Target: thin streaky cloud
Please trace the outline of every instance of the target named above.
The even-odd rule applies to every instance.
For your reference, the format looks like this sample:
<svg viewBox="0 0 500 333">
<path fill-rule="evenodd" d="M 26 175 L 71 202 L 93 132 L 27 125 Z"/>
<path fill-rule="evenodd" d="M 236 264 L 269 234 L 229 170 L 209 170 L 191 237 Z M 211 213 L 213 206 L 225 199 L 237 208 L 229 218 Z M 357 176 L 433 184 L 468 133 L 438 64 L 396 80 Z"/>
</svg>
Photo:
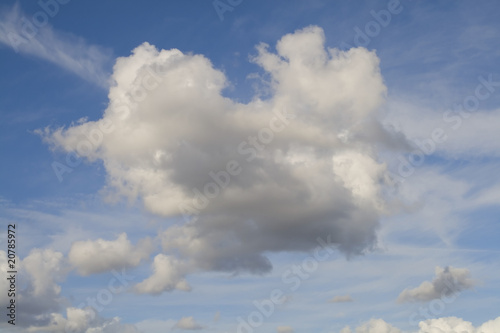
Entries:
<svg viewBox="0 0 500 333">
<path fill-rule="evenodd" d="M 89 44 L 82 38 L 69 33 L 63 33 L 53 28 L 50 24 L 50 17 L 47 23 L 38 28 L 33 25 L 32 19 L 25 14 L 17 3 L 9 9 L 0 11 L 0 44 L 8 47 L 17 53 L 24 55 L 36 57 L 52 63 L 104 89 L 109 86 L 109 74 L 106 69 L 112 60 L 112 54 L 111 50 L 98 46 Z M 56 14 L 62 15 L 65 7 L 60 7 Z"/>
</svg>

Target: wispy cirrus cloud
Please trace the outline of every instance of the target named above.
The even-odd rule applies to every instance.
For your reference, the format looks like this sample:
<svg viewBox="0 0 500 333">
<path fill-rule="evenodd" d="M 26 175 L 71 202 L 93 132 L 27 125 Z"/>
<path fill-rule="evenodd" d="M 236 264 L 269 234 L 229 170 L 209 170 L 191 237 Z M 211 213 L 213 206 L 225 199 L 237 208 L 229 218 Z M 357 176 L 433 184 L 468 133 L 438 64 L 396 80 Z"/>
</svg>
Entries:
<svg viewBox="0 0 500 333">
<path fill-rule="evenodd" d="M 50 24 L 51 18 L 63 11 L 62 4 L 55 7 L 45 8 L 40 5 L 40 10 L 30 17 L 23 12 L 18 3 L 11 7 L 0 9 L 0 44 L 8 47 L 20 54 L 40 58 L 56 65 L 82 78 L 103 88 L 107 88 L 109 74 L 106 69 L 112 63 L 112 50 L 102 47 L 88 44 L 83 38 L 56 30 Z"/>
</svg>

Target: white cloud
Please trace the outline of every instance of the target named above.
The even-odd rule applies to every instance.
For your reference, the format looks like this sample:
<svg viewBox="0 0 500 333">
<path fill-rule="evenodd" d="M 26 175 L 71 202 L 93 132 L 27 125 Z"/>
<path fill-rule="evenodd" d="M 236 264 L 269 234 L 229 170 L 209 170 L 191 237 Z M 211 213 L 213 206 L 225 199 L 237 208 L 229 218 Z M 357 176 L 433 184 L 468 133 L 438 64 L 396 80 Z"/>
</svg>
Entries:
<svg viewBox="0 0 500 333">
<path fill-rule="evenodd" d="M 186 264 L 179 261 L 173 257 L 162 254 L 158 254 L 154 259 L 153 265 L 153 274 L 143 281 L 135 285 L 134 290 L 139 293 L 159 294 L 165 291 L 170 291 L 175 289 L 185 291 L 190 291 L 191 287 L 184 278 L 184 277 L 187 272 Z"/>
<path fill-rule="evenodd" d="M 455 268 L 450 266 L 444 268 L 436 267 L 435 272 L 436 276 L 432 282 L 428 281 L 424 281 L 421 285 L 413 289 L 406 289 L 401 292 L 398 298 L 398 302 L 422 301 L 423 302 L 455 294 L 467 289 L 471 289 L 475 283 L 470 277 L 470 270 L 463 268 Z"/>
<path fill-rule="evenodd" d="M 356 333 L 399 333 L 402 331 L 385 322 L 384 320 L 380 319 L 373 319 L 368 322 L 361 325 L 361 326 L 356 329 Z"/>
<path fill-rule="evenodd" d="M 88 44 L 82 39 L 70 34 L 64 34 L 55 30 L 47 23 L 41 27 L 37 27 L 32 18 L 25 15 L 22 12 L 18 3 L 15 3 L 10 9 L 0 13 L 0 43 L 9 47 L 22 54 L 33 56 L 46 60 L 104 88 L 108 88 L 108 75 L 105 71 L 105 67 L 110 60 L 111 52 L 100 47 Z M 59 6 L 58 13 L 63 12 L 65 7 Z M 39 12 L 45 14 L 41 7 Z"/>
<path fill-rule="evenodd" d="M 344 327 L 339 333 L 401 333 L 401 330 L 392 326 L 381 319 L 371 319 L 371 320 L 357 327 L 355 331 L 352 331 L 349 326 Z"/>
<path fill-rule="evenodd" d="M 96 311 L 89 307 L 84 309 L 68 307 L 68 300 L 61 296 L 61 286 L 57 283 L 63 280 L 71 268 L 62 253 L 49 249 L 34 249 L 22 260 L 16 259 L 18 273 L 16 277 L 16 294 L 17 318 L 23 318 L 15 323 L 22 332 L 93 333 L 138 333 L 137 327 L 127 324 L 121 324 L 119 318 L 107 319 L 97 316 Z M 0 272 L 6 272 L 6 255 L 4 251 L 0 251 Z M 60 309 L 65 309 L 66 317 L 59 313 Z M 8 300 L 1 297 L 0 303 L 3 304 Z M 8 287 L 1 282 L 0 286 Z"/>
<path fill-rule="evenodd" d="M 497 318 L 489 321 L 483 324 L 478 328 L 476 333 L 489 333 L 500 332 L 500 317 Z"/>
<path fill-rule="evenodd" d="M 339 179 L 339 181 L 343 182 L 344 186 L 350 190 L 355 197 L 364 200 L 370 200 L 374 206 L 382 208 L 382 203 L 378 193 L 380 189 L 380 185 L 379 183 L 384 174 L 385 166 L 378 163 L 373 159 L 359 151 L 346 151 L 333 156 L 333 172 Z"/>
<path fill-rule="evenodd" d="M 37 316 L 44 316 L 47 312 L 58 310 L 63 302 L 61 295 L 61 288 L 58 282 L 62 281 L 66 276 L 70 269 L 68 264 L 62 253 L 49 249 L 33 249 L 21 262 L 18 269 L 22 272 L 19 276 L 21 281 L 27 285 L 27 289 L 18 289 L 18 298 L 20 311 L 19 316 L 30 318 L 21 324 L 26 325 L 32 322 L 37 322 Z M 26 275 L 22 274 L 26 271 Z"/>
<path fill-rule="evenodd" d="M 330 301 L 330 303 L 338 303 L 349 302 L 353 302 L 353 300 L 351 296 L 349 295 L 336 295 L 338 296 L 334 296 Z"/>
<path fill-rule="evenodd" d="M 476 328 L 471 323 L 460 318 L 452 317 L 444 317 L 442 318 L 432 319 L 420 322 L 418 331 L 412 330 L 413 333 L 498 333 L 500 328 L 500 317 L 487 322 Z M 373 319 L 368 322 L 361 325 L 353 332 L 348 326 L 341 330 L 341 333 L 401 333 L 401 330 L 387 323 L 381 319 Z"/>
<path fill-rule="evenodd" d="M 204 328 L 204 327 L 196 322 L 193 317 L 183 317 L 174 325 L 174 329 L 187 330 L 200 330 Z"/>
<path fill-rule="evenodd" d="M 75 266 L 82 275 L 87 275 L 104 272 L 109 270 L 127 268 L 136 266 L 143 260 L 148 258 L 152 250 L 152 241 L 148 238 L 139 241 L 137 245 L 133 246 L 127 237 L 126 233 L 121 233 L 116 240 L 110 241 L 101 239 L 75 242 L 71 247 L 68 257 L 71 264 Z"/>
<path fill-rule="evenodd" d="M 50 249 L 33 249 L 28 256 L 23 259 L 22 264 L 23 270 L 29 274 L 31 278 L 33 289 L 33 295 L 38 297 L 43 295 L 52 294 L 56 295 L 60 293 L 60 288 L 55 281 L 64 273 L 64 257 L 62 253 L 54 251 Z"/>
<path fill-rule="evenodd" d="M 43 332 L 66 333 L 70 332 L 75 333 L 139 333 L 140 331 L 133 325 L 120 323 L 120 319 L 116 317 L 111 319 L 105 319 L 97 316 L 94 310 L 90 308 L 81 309 L 70 307 L 66 309 L 66 317 L 58 313 L 52 313 L 49 317 L 49 323 L 45 325 L 31 326 L 26 330 L 29 332 Z"/>
<path fill-rule="evenodd" d="M 463 320 L 464 319 L 453 317 L 448 317 L 446 318 L 432 319 L 424 321 L 419 323 L 419 333 L 452 332 L 469 333 L 473 333 L 476 331 L 471 323 Z M 490 333 L 488 332 L 480 332 L 483 333 Z"/>
<path fill-rule="evenodd" d="M 62 253 L 49 249 L 37 249 L 35 248 L 22 260 L 16 256 L 16 281 L 15 296 L 18 318 L 25 318 L 21 321 L 17 321 L 17 325 L 22 327 L 43 322 L 51 311 L 57 311 L 65 301 L 61 296 L 61 288 L 58 282 L 62 281 L 69 270 L 69 266 L 66 261 Z M 5 306 L 10 299 L 7 294 L 10 284 L 9 280 L 4 277 L 5 282 L 1 281 L 0 286 L 7 292 L 0 294 L 0 305 Z M 7 278 L 7 257 L 6 252 L 0 250 L 0 270 Z"/>
<path fill-rule="evenodd" d="M 170 227 L 161 235 L 163 250 L 190 265 L 190 270 L 263 273 L 273 268 L 265 253 L 284 251 L 309 251 L 317 246 L 317 238 L 330 234 L 333 245 L 348 255 L 364 253 L 375 246 L 379 216 L 386 212 L 382 189 L 387 180 L 386 167 L 377 157 L 379 147 L 395 144 L 376 119 L 377 111 L 384 100 L 386 90 L 379 69 L 379 61 L 375 53 L 359 48 L 344 52 L 325 48 L 323 31 L 317 27 L 309 27 L 284 36 L 276 45 L 277 54 L 270 53 L 265 45 L 258 45 L 258 55 L 252 59 L 272 76 L 272 97 L 267 100 L 255 98 L 247 104 L 241 104 L 224 97 L 221 92 L 228 84 L 223 73 L 213 68 L 209 60 L 202 56 L 185 54 L 176 49 L 159 51 L 147 43 L 136 48 L 131 56 L 117 59 L 112 77 L 116 83 L 109 91 L 109 106 L 100 120 L 80 123 L 65 129 L 45 130 L 43 135 L 47 142 L 66 151 L 75 151 L 91 160 L 102 160 L 108 175 L 105 191 L 113 198 L 140 198 L 151 212 L 170 218 L 197 217 L 188 222 Z M 150 292 L 175 289 L 176 283 L 163 283 L 161 279 L 150 279 L 141 284 L 140 290 Z M 81 132 L 90 134 L 92 141 L 82 141 Z M 285 118 L 283 110 L 294 117 Z M 152 286 L 155 280 L 161 287 Z"/>
</svg>

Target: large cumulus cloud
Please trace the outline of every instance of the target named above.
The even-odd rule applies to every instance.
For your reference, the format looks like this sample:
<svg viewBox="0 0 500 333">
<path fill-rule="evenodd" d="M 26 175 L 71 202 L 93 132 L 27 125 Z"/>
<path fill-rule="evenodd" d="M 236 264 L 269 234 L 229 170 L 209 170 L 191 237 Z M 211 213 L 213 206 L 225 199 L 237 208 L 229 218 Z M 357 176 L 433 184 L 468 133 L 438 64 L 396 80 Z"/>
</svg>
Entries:
<svg viewBox="0 0 500 333">
<path fill-rule="evenodd" d="M 247 103 L 239 103 L 224 96 L 222 91 L 228 84 L 227 78 L 202 55 L 185 54 L 178 50 L 158 50 L 147 42 L 134 49 L 131 55 L 117 59 L 112 78 L 115 83 L 109 90 L 109 104 L 100 120 L 94 121 L 81 120 L 68 128 L 46 129 L 43 135 L 53 146 L 93 161 L 102 160 L 107 172 L 107 182 L 104 191 L 111 198 L 139 199 L 150 212 L 178 220 L 176 225 L 166 229 L 161 236 L 164 254 L 174 254 L 194 270 L 267 272 L 272 266 L 263 253 L 271 251 L 306 251 L 317 247 L 317 237 L 330 235 L 333 245 L 348 254 L 361 253 L 374 246 L 379 216 L 385 212 L 383 188 L 388 179 L 385 165 L 378 160 L 379 147 L 395 144 L 377 120 L 377 111 L 384 101 L 385 89 L 376 54 L 360 47 L 343 51 L 326 48 L 322 29 L 312 26 L 284 36 L 277 44 L 275 53 L 265 44 L 259 45 L 253 60 L 270 78 L 270 98 L 256 98 Z M 158 290 L 148 284 L 148 290 Z"/>
</svg>

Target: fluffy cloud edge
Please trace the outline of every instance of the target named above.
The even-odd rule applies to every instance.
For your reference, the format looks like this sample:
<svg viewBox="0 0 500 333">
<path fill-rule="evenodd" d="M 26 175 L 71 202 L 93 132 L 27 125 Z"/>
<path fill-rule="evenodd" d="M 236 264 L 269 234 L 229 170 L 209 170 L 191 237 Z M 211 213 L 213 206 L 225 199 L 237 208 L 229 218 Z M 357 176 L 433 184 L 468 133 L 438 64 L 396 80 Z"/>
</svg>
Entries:
<svg viewBox="0 0 500 333">
<path fill-rule="evenodd" d="M 464 319 L 455 317 L 443 317 L 441 318 L 431 319 L 419 322 L 418 325 L 418 330 L 403 331 L 405 332 L 418 333 L 496 333 L 500 332 L 500 317 L 488 321 L 475 328 L 471 322 L 465 321 Z M 382 319 L 376 319 L 374 318 L 358 326 L 354 331 L 348 326 L 344 327 L 339 333 L 403 333 L 402 330 L 388 323 Z"/>
<path fill-rule="evenodd" d="M 96 240 L 77 241 L 73 243 L 69 252 L 68 257 L 69 262 L 77 269 L 80 274 L 84 276 L 114 270 L 136 267 L 143 261 L 149 258 L 150 253 L 154 250 L 153 241 L 149 238 L 145 238 L 138 241 L 137 245 L 133 246 L 128 238 L 126 233 L 122 232 L 115 240 L 105 240 L 100 238 Z"/>
</svg>

